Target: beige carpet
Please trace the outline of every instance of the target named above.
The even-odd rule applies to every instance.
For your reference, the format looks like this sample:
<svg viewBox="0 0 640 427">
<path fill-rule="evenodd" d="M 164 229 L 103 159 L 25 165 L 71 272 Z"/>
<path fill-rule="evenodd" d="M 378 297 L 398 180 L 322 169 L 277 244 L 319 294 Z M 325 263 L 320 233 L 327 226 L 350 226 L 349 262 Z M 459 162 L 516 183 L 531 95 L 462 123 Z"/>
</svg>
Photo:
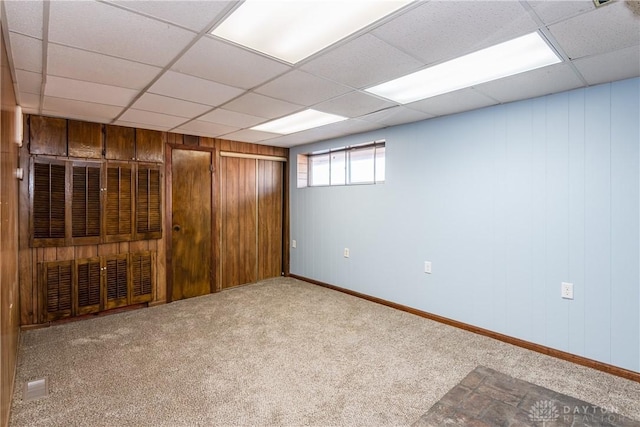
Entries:
<svg viewBox="0 0 640 427">
<path fill-rule="evenodd" d="M 212 295 L 149 308 L 26 332 L 22 336 L 11 421 L 12 426 L 59 426 L 82 425 L 100 426 L 293 425 L 411 425 L 476 366 L 482 365 L 620 413 L 640 420 L 640 384 L 521 349 L 360 299 L 292 279 L 278 278 Z M 48 377 L 50 396 L 26 403 L 22 399 L 22 386 L 27 380 Z"/>
</svg>

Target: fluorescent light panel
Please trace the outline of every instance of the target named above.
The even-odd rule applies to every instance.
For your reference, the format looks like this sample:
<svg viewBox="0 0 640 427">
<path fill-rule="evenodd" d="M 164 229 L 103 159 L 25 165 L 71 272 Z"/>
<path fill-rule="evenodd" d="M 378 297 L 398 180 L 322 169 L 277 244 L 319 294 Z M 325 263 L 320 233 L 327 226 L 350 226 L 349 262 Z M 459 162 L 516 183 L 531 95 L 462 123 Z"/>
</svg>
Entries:
<svg viewBox="0 0 640 427">
<path fill-rule="evenodd" d="M 537 31 L 524 36 L 463 56 L 405 76 L 370 88 L 365 90 L 379 96 L 404 104 L 446 93 L 539 68 L 561 62 L 560 58 L 548 45 Z"/>
<path fill-rule="evenodd" d="M 282 134 L 289 134 L 328 124 L 348 119 L 342 116 L 326 113 L 311 109 L 309 109 L 250 128 L 253 130 Z"/>
<path fill-rule="evenodd" d="M 378 0 L 324 1 L 320 0 L 308 1 L 283 1 L 247 0 L 210 33 L 212 34 L 285 61 L 294 64 L 365 27 L 391 13 L 410 3 L 413 0 Z"/>
</svg>

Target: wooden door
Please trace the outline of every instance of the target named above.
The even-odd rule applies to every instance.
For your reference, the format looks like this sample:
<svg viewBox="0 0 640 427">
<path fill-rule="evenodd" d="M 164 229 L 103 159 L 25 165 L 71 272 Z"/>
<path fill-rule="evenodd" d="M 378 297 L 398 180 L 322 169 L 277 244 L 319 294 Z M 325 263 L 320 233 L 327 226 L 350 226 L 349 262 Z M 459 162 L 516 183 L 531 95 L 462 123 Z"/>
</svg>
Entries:
<svg viewBox="0 0 640 427">
<path fill-rule="evenodd" d="M 220 163 L 221 206 L 222 226 L 221 279 L 221 288 L 227 288 L 248 283 L 256 282 L 258 277 L 257 266 L 258 249 L 257 238 L 257 209 L 258 199 L 256 181 L 257 175 L 255 159 L 228 157 L 222 157 Z"/>
<path fill-rule="evenodd" d="M 258 160 L 258 276 L 257 280 L 280 276 L 282 272 L 282 237 L 283 215 L 283 163 L 279 161 Z"/>
<path fill-rule="evenodd" d="M 174 149 L 171 152 L 171 191 L 172 195 L 171 230 L 171 268 L 172 288 L 171 297 L 173 301 L 211 293 L 213 264 L 212 253 L 212 175 L 211 170 L 212 152 Z"/>
</svg>

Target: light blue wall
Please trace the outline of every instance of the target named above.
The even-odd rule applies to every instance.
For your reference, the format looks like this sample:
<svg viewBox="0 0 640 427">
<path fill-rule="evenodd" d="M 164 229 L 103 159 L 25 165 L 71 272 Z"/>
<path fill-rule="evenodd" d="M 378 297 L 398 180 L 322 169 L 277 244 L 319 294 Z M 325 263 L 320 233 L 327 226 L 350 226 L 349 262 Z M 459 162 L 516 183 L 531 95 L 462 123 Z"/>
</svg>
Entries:
<svg viewBox="0 0 640 427">
<path fill-rule="evenodd" d="M 291 149 L 292 166 L 297 154 L 386 138 L 386 183 L 376 185 L 290 189 L 291 238 L 297 240 L 297 248 L 291 250 L 291 272 L 550 347 L 640 372 L 640 82 L 639 78 L 448 116 Z M 560 299 L 561 281 L 574 282 L 574 301 Z M 433 275 L 423 273 L 424 260 L 433 261 Z M 291 183 L 296 183 L 296 166 L 291 168 Z M 344 247 L 350 248 L 350 259 L 343 258 Z"/>
</svg>

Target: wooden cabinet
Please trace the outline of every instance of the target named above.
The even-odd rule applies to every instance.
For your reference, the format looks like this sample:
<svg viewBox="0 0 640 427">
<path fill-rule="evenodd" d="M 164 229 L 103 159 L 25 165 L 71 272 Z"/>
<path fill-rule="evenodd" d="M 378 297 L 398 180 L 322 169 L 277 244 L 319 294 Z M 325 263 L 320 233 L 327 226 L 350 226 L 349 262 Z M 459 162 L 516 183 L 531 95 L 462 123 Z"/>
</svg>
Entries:
<svg viewBox="0 0 640 427">
<path fill-rule="evenodd" d="M 39 157 L 32 160 L 32 172 L 30 186 L 30 193 L 32 197 L 31 222 L 31 247 L 71 246 L 137 240 L 158 239 L 162 237 L 162 175 L 160 166 L 129 163 L 119 163 L 92 161 L 64 161 Z"/>
<path fill-rule="evenodd" d="M 136 239 L 156 239 L 161 237 L 162 233 L 162 206 L 161 202 L 162 190 L 162 175 L 160 169 L 157 165 L 147 165 L 137 164 L 136 191 Z"/>
<path fill-rule="evenodd" d="M 66 195 L 67 170 L 65 162 L 52 160 L 48 161 L 32 161 L 31 167 L 32 173 L 29 191 L 31 199 L 31 246 L 62 246 L 65 242 L 67 224 Z"/>
<path fill-rule="evenodd" d="M 44 321 L 53 321 L 68 317 L 98 312 L 129 305 L 148 302 L 152 300 L 155 283 L 155 273 L 156 253 L 152 251 L 138 252 L 66 261 L 45 262 L 39 264 L 39 280 L 43 304 L 42 311 Z"/>
<path fill-rule="evenodd" d="M 128 305 L 129 303 L 129 258 L 126 254 L 107 257 L 105 261 L 106 281 L 104 288 L 104 293 L 105 309 L 110 309 Z"/>
<path fill-rule="evenodd" d="M 135 192 L 134 166 L 127 163 L 107 163 L 105 170 L 106 176 L 104 180 L 106 184 L 105 190 L 104 233 L 103 237 L 105 242 L 115 242 L 132 240 L 133 232 L 133 200 Z"/>
<path fill-rule="evenodd" d="M 164 144 L 162 132 L 157 131 L 124 127 L 112 125 L 105 125 L 105 158 L 111 160 L 134 160 L 144 162 L 162 163 L 164 160 Z"/>
<path fill-rule="evenodd" d="M 135 160 L 135 129 L 133 128 L 111 125 L 105 125 L 105 158 L 111 160 Z"/>
<path fill-rule="evenodd" d="M 40 154 L 56 156 L 67 156 L 67 120 L 65 119 L 40 116 L 30 116 L 29 121 L 29 136 L 30 150 L 31 154 Z"/>
<path fill-rule="evenodd" d="M 41 286 L 40 286 L 43 304 L 44 321 L 49 321 L 56 320 L 71 316 L 73 311 L 72 297 L 73 295 L 73 261 L 57 261 L 40 264 L 39 273 Z"/>
<path fill-rule="evenodd" d="M 94 257 L 87 259 L 82 259 L 75 262 L 76 267 L 74 281 L 74 311 L 76 315 L 98 312 L 101 308 L 101 283 L 102 269 L 100 257 Z"/>
<path fill-rule="evenodd" d="M 102 187 L 101 178 L 101 163 L 71 162 L 72 173 L 71 194 L 71 245 L 92 244 L 100 244 L 101 230 L 102 203 L 101 198 Z"/>
<path fill-rule="evenodd" d="M 164 142 L 162 132 L 158 131 L 141 129 L 136 129 L 135 139 L 136 161 L 147 162 L 160 163 L 164 162 Z"/>
<path fill-rule="evenodd" d="M 69 120 L 67 125 L 68 129 L 68 156 L 73 157 L 100 159 L 103 155 L 103 142 L 102 125 L 97 123 L 84 122 L 72 120 Z"/>
<path fill-rule="evenodd" d="M 78 158 L 149 162 L 150 163 L 164 163 L 164 140 L 163 133 L 158 131 L 95 123 L 41 116 L 31 115 L 28 119 L 30 153 L 34 155 L 65 156 Z"/>
</svg>

